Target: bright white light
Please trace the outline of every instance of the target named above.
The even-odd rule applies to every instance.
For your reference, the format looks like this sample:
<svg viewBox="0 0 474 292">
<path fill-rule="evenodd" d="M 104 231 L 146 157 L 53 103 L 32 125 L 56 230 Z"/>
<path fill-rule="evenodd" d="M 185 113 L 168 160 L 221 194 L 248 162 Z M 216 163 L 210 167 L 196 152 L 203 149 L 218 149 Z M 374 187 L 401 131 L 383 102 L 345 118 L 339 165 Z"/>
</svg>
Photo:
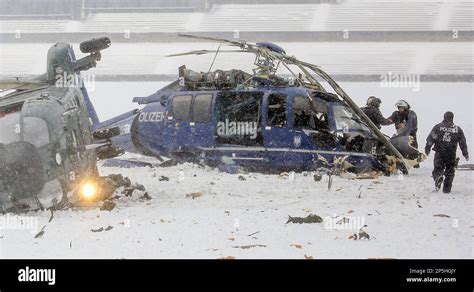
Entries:
<svg viewBox="0 0 474 292">
<path fill-rule="evenodd" d="M 83 185 L 81 194 L 83 195 L 81 196 L 88 200 L 92 199 L 96 195 L 96 191 L 97 191 L 95 186 L 91 183 L 87 183 Z"/>
</svg>

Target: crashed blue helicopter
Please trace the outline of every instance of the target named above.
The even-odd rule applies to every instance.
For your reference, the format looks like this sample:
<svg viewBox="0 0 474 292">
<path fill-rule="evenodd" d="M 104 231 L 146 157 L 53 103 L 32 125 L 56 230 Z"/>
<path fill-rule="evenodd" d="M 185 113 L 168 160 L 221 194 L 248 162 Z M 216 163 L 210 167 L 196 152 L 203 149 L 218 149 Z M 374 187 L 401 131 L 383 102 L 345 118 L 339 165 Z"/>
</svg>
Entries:
<svg viewBox="0 0 474 292">
<path fill-rule="evenodd" d="M 168 56 L 215 54 L 214 61 L 219 53 L 251 53 L 255 55 L 254 68 L 251 74 L 238 69 L 195 72 L 183 66 L 179 68 L 179 78 L 148 97 L 135 97 L 133 101 L 145 107 L 130 111 L 100 124 L 99 131 L 120 127 L 120 134 L 112 138 L 112 144 L 122 146 L 128 151 L 158 158 L 166 157 L 176 162 L 189 162 L 205 164 L 230 172 L 246 169 L 251 171 L 276 172 L 288 170 L 297 171 L 308 171 L 322 169 L 332 170 L 336 169 L 359 173 L 378 171 L 387 174 L 400 170 L 407 174 L 409 165 L 402 155 L 360 109 L 336 82 L 318 66 L 298 60 L 273 43 L 263 42 L 252 44 L 246 42 L 181 34 L 180 36 L 222 43 L 217 50 L 198 50 Z M 288 70 L 289 77 L 276 74 L 279 68 Z M 327 82 L 335 93 L 328 92 L 320 82 Z M 116 159 L 106 162 L 110 166 L 120 164 Z M 223 44 L 234 49 L 221 50 Z"/>
</svg>

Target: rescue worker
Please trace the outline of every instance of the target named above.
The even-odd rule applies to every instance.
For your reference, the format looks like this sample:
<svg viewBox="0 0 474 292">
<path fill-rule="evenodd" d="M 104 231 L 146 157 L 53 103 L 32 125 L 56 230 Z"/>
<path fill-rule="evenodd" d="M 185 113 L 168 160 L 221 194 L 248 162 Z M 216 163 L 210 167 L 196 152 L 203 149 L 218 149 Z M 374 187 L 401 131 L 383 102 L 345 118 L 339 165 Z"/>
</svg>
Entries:
<svg viewBox="0 0 474 292">
<path fill-rule="evenodd" d="M 439 190 L 443 184 L 443 193 L 450 193 L 455 173 L 455 169 L 457 162 L 456 156 L 457 146 L 459 144 L 462 154 L 466 160 L 469 160 L 468 147 L 467 149 L 466 139 L 462 129 L 453 123 L 454 115 L 452 112 L 448 111 L 444 115 L 442 122 L 434 126 L 426 140 L 425 154 L 429 155 L 432 147 L 434 145 L 433 149 L 436 153 L 434 159 L 434 168 L 432 172 L 432 176 L 435 182 L 435 189 Z"/>
<path fill-rule="evenodd" d="M 367 101 L 366 106 L 367 107 L 362 107 L 361 109 L 374 124 L 379 129 L 381 129 L 381 125 L 388 125 L 392 124 L 392 121 L 388 119 L 385 119 L 380 110 L 380 108 L 381 100 L 378 98 L 374 96 L 370 96 Z"/>
<path fill-rule="evenodd" d="M 410 105 L 404 100 L 400 100 L 394 105 L 399 109 L 393 112 L 391 116 L 388 119 L 394 123 L 398 134 L 394 135 L 398 137 L 401 136 L 410 136 L 413 138 L 413 142 L 412 146 L 418 149 L 418 144 L 416 135 L 417 131 L 417 116 L 415 112 L 411 110 Z"/>
</svg>

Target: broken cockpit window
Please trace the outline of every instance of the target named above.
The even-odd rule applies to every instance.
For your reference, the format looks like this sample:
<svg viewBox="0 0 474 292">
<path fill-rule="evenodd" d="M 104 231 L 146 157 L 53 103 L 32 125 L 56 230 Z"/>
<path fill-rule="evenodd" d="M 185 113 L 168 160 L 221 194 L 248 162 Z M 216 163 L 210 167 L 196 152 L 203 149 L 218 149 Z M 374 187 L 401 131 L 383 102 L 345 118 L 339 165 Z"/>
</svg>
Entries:
<svg viewBox="0 0 474 292">
<path fill-rule="evenodd" d="M 299 129 L 317 130 L 318 131 L 325 130 L 329 130 L 329 126 L 327 118 L 327 103 L 321 100 L 314 98 L 311 102 L 308 97 L 300 96 L 294 96 L 293 99 L 292 111 L 293 109 L 292 118 L 292 123 L 294 128 Z"/>
<path fill-rule="evenodd" d="M 267 126 L 278 127 L 282 128 L 286 126 L 287 116 L 287 95 L 283 94 L 271 94 L 268 98 L 267 124 Z"/>
<path fill-rule="evenodd" d="M 351 109 L 343 105 L 333 105 L 334 118 L 335 116 L 336 130 L 345 132 L 350 131 L 361 131 L 370 133 L 371 132 L 367 125 L 365 125 L 365 122 L 360 119 Z"/>
<path fill-rule="evenodd" d="M 217 95 L 216 106 L 217 123 L 216 127 L 217 137 L 217 143 L 222 144 L 232 144 L 252 146 L 255 145 L 262 145 L 263 141 L 263 137 L 261 131 L 261 125 L 262 121 L 261 112 L 262 107 L 263 93 L 259 92 L 221 92 Z"/>
</svg>

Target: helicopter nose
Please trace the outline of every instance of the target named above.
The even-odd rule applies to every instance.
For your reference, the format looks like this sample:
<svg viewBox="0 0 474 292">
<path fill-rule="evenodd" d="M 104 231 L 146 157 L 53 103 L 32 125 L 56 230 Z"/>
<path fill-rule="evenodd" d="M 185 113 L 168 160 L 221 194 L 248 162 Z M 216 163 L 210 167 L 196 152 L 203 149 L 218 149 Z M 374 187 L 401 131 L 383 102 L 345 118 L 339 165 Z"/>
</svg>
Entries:
<svg viewBox="0 0 474 292">
<path fill-rule="evenodd" d="M 3 160 L 0 164 L 2 167 L 2 180 L 9 193 L 18 199 L 23 198 L 37 196 L 42 190 L 45 184 L 44 175 L 44 170 L 39 153 L 35 146 L 27 142 L 17 142 L 4 146 L 1 150 L 0 158 Z"/>
</svg>

